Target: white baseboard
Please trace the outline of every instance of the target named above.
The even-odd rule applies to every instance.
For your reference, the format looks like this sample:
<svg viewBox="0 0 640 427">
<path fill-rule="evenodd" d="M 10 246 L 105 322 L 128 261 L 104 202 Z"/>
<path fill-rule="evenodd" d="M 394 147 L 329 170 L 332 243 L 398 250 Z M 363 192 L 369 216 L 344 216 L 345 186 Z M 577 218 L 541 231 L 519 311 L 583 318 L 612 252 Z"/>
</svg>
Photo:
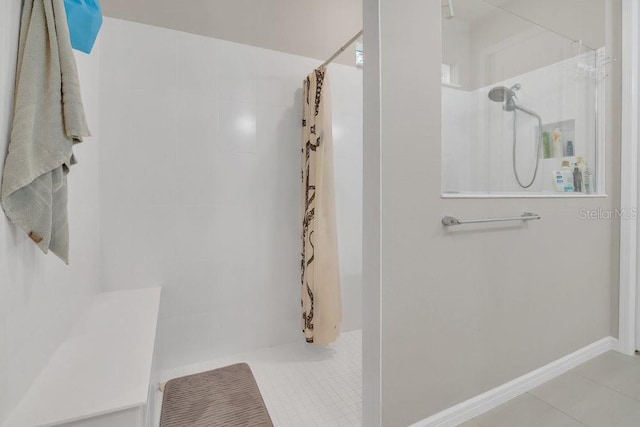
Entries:
<svg viewBox="0 0 640 427">
<path fill-rule="evenodd" d="M 612 337 L 607 337 L 585 347 L 511 381 L 463 402 L 411 425 L 410 427 L 454 427 L 496 407 L 560 375 L 575 367 L 600 355 L 610 350 L 618 350 L 618 340 Z"/>
</svg>

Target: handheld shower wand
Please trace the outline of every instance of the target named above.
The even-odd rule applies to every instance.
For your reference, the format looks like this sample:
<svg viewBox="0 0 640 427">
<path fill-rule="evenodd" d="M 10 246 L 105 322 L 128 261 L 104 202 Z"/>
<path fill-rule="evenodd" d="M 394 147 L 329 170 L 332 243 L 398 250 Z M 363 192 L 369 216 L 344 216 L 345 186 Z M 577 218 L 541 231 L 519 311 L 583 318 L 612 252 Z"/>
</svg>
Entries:
<svg viewBox="0 0 640 427">
<path fill-rule="evenodd" d="M 513 155 L 512 160 L 514 175 L 519 186 L 526 189 L 532 186 L 536 179 L 539 167 L 540 150 L 542 143 L 542 119 L 537 113 L 525 107 L 518 105 L 515 101 L 517 97 L 516 91 L 520 90 L 521 86 L 518 82 L 509 88 L 502 86 L 495 87 L 490 90 L 488 96 L 491 101 L 503 103 L 503 110 L 507 112 L 513 112 Z M 535 168 L 533 176 L 528 184 L 523 184 L 518 173 L 516 163 L 517 126 L 517 116 L 516 112 L 518 110 L 536 118 L 539 125 L 537 139 Z"/>
</svg>

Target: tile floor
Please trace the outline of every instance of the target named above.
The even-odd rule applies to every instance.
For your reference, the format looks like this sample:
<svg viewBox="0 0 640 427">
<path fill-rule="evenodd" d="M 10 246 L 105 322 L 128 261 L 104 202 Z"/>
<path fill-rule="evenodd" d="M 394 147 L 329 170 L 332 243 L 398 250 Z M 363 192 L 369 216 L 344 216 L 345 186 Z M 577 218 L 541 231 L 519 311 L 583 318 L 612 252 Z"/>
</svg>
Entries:
<svg viewBox="0 0 640 427">
<path fill-rule="evenodd" d="M 362 395 L 361 386 L 362 373 L 361 360 L 361 331 L 344 333 L 337 342 L 327 347 L 317 347 L 298 342 L 166 371 L 161 374 L 161 381 L 244 361 L 251 366 L 273 421 L 276 427 L 352 427 L 361 426 Z M 467 427 L 640 427 L 640 356 L 631 357 L 610 351 L 506 403 L 459 426 Z M 158 392 L 156 403 L 159 409 L 161 396 Z"/>
<path fill-rule="evenodd" d="M 640 427 L 640 357 L 636 356 L 631 357 L 610 351 L 502 405 L 463 424 L 459 427 L 617 427 Z"/>
<path fill-rule="evenodd" d="M 208 370 L 240 362 L 247 362 L 251 367 L 275 427 L 314 427 L 318 426 L 335 427 L 352 427 L 361 425 L 362 395 L 361 387 L 362 379 L 362 334 L 360 330 L 345 333 L 334 343 L 325 347 L 313 346 L 300 342 L 262 349 L 257 351 L 166 371 L 161 373 L 160 379 L 163 383 L 172 378 Z M 156 398 L 156 407 L 160 409 L 161 395 L 158 391 Z M 159 409 L 154 422 L 157 427 L 159 420 Z"/>
</svg>

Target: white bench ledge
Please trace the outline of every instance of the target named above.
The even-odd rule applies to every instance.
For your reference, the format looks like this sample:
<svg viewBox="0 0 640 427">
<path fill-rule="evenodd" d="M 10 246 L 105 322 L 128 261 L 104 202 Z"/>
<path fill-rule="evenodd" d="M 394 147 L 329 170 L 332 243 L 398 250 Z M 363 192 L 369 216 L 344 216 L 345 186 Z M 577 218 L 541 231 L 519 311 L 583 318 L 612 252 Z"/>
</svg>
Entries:
<svg viewBox="0 0 640 427">
<path fill-rule="evenodd" d="M 135 417 L 141 419 L 149 392 L 161 288 L 148 288 L 138 290 L 111 292 L 99 294 L 94 298 L 70 336 L 58 349 L 4 425 L 10 427 L 53 426 L 68 424 L 79 425 L 94 425 L 90 419 L 111 414 L 115 419 L 122 416 L 124 412 L 135 412 Z"/>
</svg>

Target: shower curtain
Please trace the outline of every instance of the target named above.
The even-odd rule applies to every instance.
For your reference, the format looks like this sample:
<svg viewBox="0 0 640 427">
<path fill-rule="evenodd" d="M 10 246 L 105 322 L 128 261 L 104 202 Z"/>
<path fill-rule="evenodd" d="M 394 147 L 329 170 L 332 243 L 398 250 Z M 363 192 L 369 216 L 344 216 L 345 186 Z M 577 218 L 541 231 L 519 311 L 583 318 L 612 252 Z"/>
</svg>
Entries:
<svg viewBox="0 0 640 427">
<path fill-rule="evenodd" d="M 339 273 L 333 173 L 333 151 L 330 92 L 326 68 L 318 68 L 304 80 L 303 101 L 302 178 L 302 241 L 301 286 L 302 326 L 307 342 L 318 344 L 326 344 L 334 341 L 338 336 L 342 313 Z"/>
</svg>

